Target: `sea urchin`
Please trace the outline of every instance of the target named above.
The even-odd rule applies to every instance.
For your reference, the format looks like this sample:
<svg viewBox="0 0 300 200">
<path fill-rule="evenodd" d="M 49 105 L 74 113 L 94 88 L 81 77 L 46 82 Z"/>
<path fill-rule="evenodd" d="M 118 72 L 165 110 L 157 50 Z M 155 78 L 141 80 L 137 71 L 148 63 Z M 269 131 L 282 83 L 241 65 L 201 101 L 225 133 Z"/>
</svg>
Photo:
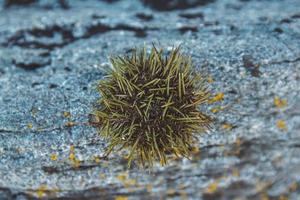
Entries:
<svg viewBox="0 0 300 200">
<path fill-rule="evenodd" d="M 193 134 L 201 132 L 210 127 L 211 118 L 199 111 L 199 106 L 208 100 L 209 92 L 206 87 L 204 79 L 192 69 L 192 65 L 191 58 L 180 53 L 178 47 L 173 49 L 166 55 L 162 49 L 158 50 L 154 45 L 150 53 L 147 53 L 146 48 L 140 49 L 136 49 L 129 55 L 121 57 L 119 56 L 110 58 L 112 69 L 104 79 L 99 82 L 98 89 L 101 96 L 95 114 L 98 120 L 95 124 L 99 129 L 101 135 L 109 139 L 110 143 L 107 149 L 107 155 L 116 147 L 124 148 L 129 148 L 128 162 L 129 166 L 134 157 L 138 158 L 139 163 L 143 165 L 147 164 L 153 166 L 153 161 L 158 160 L 164 166 L 167 162 L 167 154 L 173 154 L 186 157 L 190 155 L 192 145 L 196 138 Z"/>
</svg>

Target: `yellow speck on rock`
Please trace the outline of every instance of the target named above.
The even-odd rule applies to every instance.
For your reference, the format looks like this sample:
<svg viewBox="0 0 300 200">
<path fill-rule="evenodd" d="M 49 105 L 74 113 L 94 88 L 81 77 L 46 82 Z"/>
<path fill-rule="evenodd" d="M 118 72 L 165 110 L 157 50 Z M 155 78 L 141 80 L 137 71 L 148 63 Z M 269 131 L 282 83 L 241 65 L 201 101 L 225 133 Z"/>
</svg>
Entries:
<svg viewBox="0 0 300 200">
<path fill-rule="evenodd" d="M 70 145 L 70 151 L 73 152 L 74 152 L 75 148 L 74 145 Z"/>
<path fill-rule="evenodd" d="M 298 187 L 298 186 L 297 182 L 292 182 L 294 183 L 290 184 L 289 189 L 292 193 L 293 192 L 297 191 Z"/>
<path fill-rule="evenodd" d="M 208 185 L 208 186 L 204 191 L 204 193 L 208 194 L 212 194 L 216 192 L 218 188 L 218 182 L 214 182 Z"/>
<path fill-rule="evenodd" d="M 81 161 L 76 159 L 75 158 L 72 162 L 73 167 L 76 168 L 80 167 L 80 165 Z"/>
<path fill-rule="evenodd" d="M 71 127 L 76 125 L 76 123 L 71 121 L 65 123 L 65 127 Z"/>
<path fill-rule="evenodd" d="M 99 175 L 101 179 L 105 179 L 106 177 L 106 175 L 102 173 L 99 174 L 101 175 Z"/>
<path fill-rule="evenodd" d="M 128 174 L 126 173 L 120 173 L 117 177 L 118 180 L 122 182 L 123 182 L 128 178 Z"/>
<path fill-rule="evenodd" d="M 208 103 L 211 103 L 209 104 L 214 103 L 220 101 L 222 101 L 224 98 L 224 93 L 220 93 L 216 94 L 213 98 L 208 101 Z"/>
<path fill-rule="evenodd" d="M 186 191 L 181 191 L 179 192 L 181 199 L 187 199 L 188 197 L 188 195 Z"/>
<path fill-rule="evenodd" d="M 287 129 L 286 122 L 283 120 L 278 120 L 276 124 L 278 128 L 279 129 L 283 131 L 287 131 Z"/>
<path fill-rule="evenodd" d="M 72 165 L 74 168 L 78 168 L 80 165 L 81 161 L 77 159 L 76 158 L 75 153 L 75 149 L 74 145 L 71 145 L 70 148 L 69 160 L 70 160 Z"/>
<path fill-rule="evenodd" d="M 236 168 L 235 167 L 232 171 L 232 175 L 235 177 L 239 177 L 240 175 L 240 171 Z"/>
<path fill-rule="evenodd" d="M 241 197 L 237 197 L 232 200 L 243 200 L 245 199 Z"/>
<path fill-rule="evenodd" d="M 66 111 L 63 112 L 63 117 L 68 118 L 72 117 L 71 116 L 71 113 Z"/>
<path fill-rule="evenodd" d="M 260 194 L 260 200 L 269 200 L 269 198 L 266 194 L 262 194 L 261 196 Z"/>
<path fill-rule="evenodd" d="M 222 126 L 223 129 L 226 130 L 231 130 L 233 127 L 233 125 L 228 123 L 224 123 Z"/>
<path fill-rule="evenodd" d="M 216 113 L 221 111 L 225 108 L 223 107 L 218 106 L 216 107 L 215 107 L 210 110 L 212 113 Z"/>
<path fill-rule="evenodd" d="M 33 128 L 33 124 L 32 123 L 28 123 L 27 126 L 27 128 L 32 129 Z"/>
<path fill-rule="evenodd" d="M 212 108 L 211 111 L 212 113 L 216 113 L 219 112 L 219 108 Z"/>
<path fill-rule="evenodd" d="M 135 179 L 128 179 L 122 184 L 124 184 L 124 188 L 125 187 L 137 186 L 137 183 Z"/>
<path fill-rule="evenodd" d="M 280 97 L 275 97 L 274 100 L 274 105 L 278 108 L 282 108 L 286 106 L 287 104 L 287 100 L 283 99 L 278 98 Z"/>
<path fill-rule="evenodd" d="M 208 80 L 207 78 L 208 83 L 213 83 L 214 81 L 213 77 L 212 76 L 208 76 Z"/>
<path fill-rule="evenodd" d="M 47 191 L 47 186 L 46 185 L 42 185 L 37 189 L 36 193 L 37 192 L 38 199 L 39 198 L 41 198 L 45 196 Z"/>
<path fill-rule="evenodd" d="M 235 141 L 236 146 L 240 146 L 243 142 L 241 138 L 237 138 Z"/>
<path fill-rule="evenodd" d="M 130 179 L 128 173 L 124 172 L 125 173 L 121 173 L 116 177 L 124 186 L 125 187 L 136 186 L 137 184 L 135 179 Z"/>
<path fill-rule="evenodd" d="M 258 194 L 259 193 L 266 191 L 267 187 L 270 186 L 271 183 L 266 181 L 258 181 L 255 186 L 255 190 Z"/>
<path fill-rule="evenodd" d="M 54 153 L 50 155 L 50 159 L 53 161 L 56 161 L 58 157 L 56 153 L 55 155 Z"/>
<path fill-rule="evenodd" d="M 70 153 L 69 158 L 69 160 L 74 161 L 76 158 L 74 153 Z"/>
<path fill-rule="evenodd" d="M 283 195 L 282 194 L 279 198 L 279 200 L 288 200 L 288 197 Z"/>
<path fill-rule="evenodd" d="M 199 154 L 200 152 L 200 148 L 195 146 L 193 146 L 191 150 L 192 153 L 195 154 Z"/>
<path fill-rule="evenodd" d="M 170 196 L 174 196 L 176 192 L 176 190 L 174 189 L 168 189 L 167 191 L 167 195 Z"/>
<path fill-rule="evenodd" d="M 101 161 L 99 157 L 95 156 L 94 155 L 93 159 L 95 163 L 99 164 Z"/>
<path fill-rule="evenodd" d="M 128 197 L 122 196 L 118 196 L 114 199 L 117 200 L 128 200 Z"/>
<path fill-rule="evenodd" d="M 151 184 L 147 184 L 146 187 L 148 193 L 151 193 L 152 191 L 153 186 Z"/>
</svg>

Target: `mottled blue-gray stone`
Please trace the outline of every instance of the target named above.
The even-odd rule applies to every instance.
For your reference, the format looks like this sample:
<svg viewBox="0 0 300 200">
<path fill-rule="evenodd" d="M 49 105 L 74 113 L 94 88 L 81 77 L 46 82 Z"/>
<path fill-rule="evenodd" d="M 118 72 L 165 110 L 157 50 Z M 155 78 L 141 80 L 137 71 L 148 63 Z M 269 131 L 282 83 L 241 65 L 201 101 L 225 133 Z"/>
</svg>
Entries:
<svg viewBox="0 0 300 200">
<path fill-rule="evenodd" d="M 286 197 L 296 200 L 300 197 L 300 88 L 300 0 L 273 1 L 239 0 L 193 1 L 185 0 L 185 4 L 177 5 L 178 1 L 169 0 L 167 4 L 157 4 L 157 1 L 120 0 L 52 1 L 47 0 L 33 1 L 2 1 L 0 11 L 0 199 L 31 199 L 37 197 L 57 199 L 113 199 L 117 197 L 126 197 L 130 199 L 221 199 L 259 199 L 264 196 L 272 198 Z M 97 134 L 97 130 L 88 125 L 89 115 L 93 110 L 93 105 L 99 97 L 96 89 L 97 81 L 101 79 L 109 67 L 108 56 L 127 53 L 133 48 L 153 43 L 168 49 L 181 44 L 184 53 L 191 55 L 197 69 L 214 80 L 210 85 L 213 94 L 224 93 L 224 100 L 206 106 L 202 109 L 216 118 L 214 129 L 206 133 L 199 133 L 199 141 L 196 145 L 201 152 L 195 152 L 191 159 L 174 159 L 166 166 L 155 165 L 150 173 L 135 166 L 128 170 L 125 156 L 127 151 L 115 152 L 106 159 L 102 158 L 107 142 Z M 286 105 L 280 108 L 273 103 L 275 98 L 286 100 Z M 212 108 L 219 108 L 219 112 L 211 113 Z M 75 126 L 65 126 L 69 122 L 75 122 Z"/>
</svg>

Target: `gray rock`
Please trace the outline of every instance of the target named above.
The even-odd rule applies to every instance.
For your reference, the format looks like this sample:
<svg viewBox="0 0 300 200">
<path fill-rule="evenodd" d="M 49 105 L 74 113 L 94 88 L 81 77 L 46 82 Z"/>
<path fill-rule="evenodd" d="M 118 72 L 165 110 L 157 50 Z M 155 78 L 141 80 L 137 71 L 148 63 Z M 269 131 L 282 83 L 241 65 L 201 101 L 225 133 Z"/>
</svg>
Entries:
<svg viewBox="0 0 300 200">
<path fill-rule="evenodd" d="M 149 1 L 128 0 L 120 1 L 99 1 L 95 0 L 79 1 L 55 1 L 43 0 L 21 5 L 17 3 L 4 6 L 6 1 L 1 0 L 0 14 L 0 199 L 33 199 L 40 196 L 49 199 L 113 199 L 117 197 L 127 197 L 131 199 L 204 199 L 260 199 L 264 196 L 274 199 L 286 197 L 297 200 L 300 195 L 300 139 L 300 2 L 296 0 L 251 1 L 233 0 L 204 1 L 200 4 L 187 0 L 184 9 L 177 9 L 175 1 L 168 1 L 172 8 L 160 9 Z M 126 151 L 115 152 L 106 159 L 102 158 L 107 142 L 97 134 L 97 130 L 88 125 L 89 115 L 93 110 L 93 105 L 99 97 L 95 87 L 109 66 L 108 56 L 123 54 L 138 46 L 149 45 L 153 42 L 167 49 L 180 44 L 184 53 L 191 54 L 198 71 L 212 77 L 214 81 L 210 85 L 213 94 L 224 93 L 224 100 L 208 105 L 202 109 L 216 118 L 214 128 L 207 133 L 199 133 L 199 142 L 195 145 L 201 150 L 193 155 L 190 160 L 184 158 L 172 159 L 169 165 L 162 167 L 158 164 L 149 172 L 135 165 L 127 170 Z M 286 105 L 281 108 L 274 106 L 275 97 L 286 100 Z M 76 160 L 82 161 L 78 165 L 70 160 L 71 148 L 73 144 Z M 212 114 L 211 109 L 221 107 L 220 111 Z M 75 126 L 69 126 L 70 122 L 75 122 Z"/>
</svg>

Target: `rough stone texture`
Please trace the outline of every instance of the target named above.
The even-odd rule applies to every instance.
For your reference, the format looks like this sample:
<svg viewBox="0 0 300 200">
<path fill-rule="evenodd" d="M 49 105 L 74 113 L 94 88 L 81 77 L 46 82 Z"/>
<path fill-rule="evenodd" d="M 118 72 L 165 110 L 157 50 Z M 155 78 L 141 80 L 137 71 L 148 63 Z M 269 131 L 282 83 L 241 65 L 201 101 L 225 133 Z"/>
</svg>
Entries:
<svg viewBox="0 0 300 200">
<path fill-rule="evenodd" d="M 119 197 L 127 197 L 131 199 L 201 199 L 205 200 L 220 199 L 260 199 L 268 197 L 272 199 L 299 199 L 300 193 L 300 50 L 300 0 L 294 0 L 244 0 L 186 1 L 182 7 L 175 4 L 180 1 L 168 1 L 167 7 L 159 6 L 156 1 L 120 0 L 54 1 L 50 0 L 30 1 L 2 1 L 0 11 L 0 171 L 0 199 L 34 199 L 38 197 L 54 199 L 113 199 Z M 199 71 L 212 77 L 214 81 L 211 85 L 212 93 L 224 93 L 224 99 L 202 109 L 209 111 L 219 106 L 225 106 L 219 112 L 210 114 L 216 117 L 215 127 L 212 131 L 199 135 L 198 151 L 189 159 L 172 159 L 168 166 L 161 167 L 157 164 L 150 173 L 135 166 L 128 170 L 124 152 L 116 152 L 107 159 L 101 159 L 107 142 L 97 135 L 97 130 L 87 125 L 93 104 L 98 97 L 95 86 L 108 66 L 108 55 L 128 53 L 135 46 L 149 45 L 153 42 L 167 49 L 180 43 L 184 52 L 192 55 Z M 76 159 L 81 161 L 77 167 L 70 161 L 71 145 L 74 145 Z M 273 104 L 276 97 L 287 100 L 287 105 L 279 108 Z M 286 130 L 282 130 L 276 125 L 279 119 L 286 123 Z M 75 126 L 65 126 L 68 121 L 76 122 Z M 57 154 L 57 160 L 50 157 Z"/>
</svg>

